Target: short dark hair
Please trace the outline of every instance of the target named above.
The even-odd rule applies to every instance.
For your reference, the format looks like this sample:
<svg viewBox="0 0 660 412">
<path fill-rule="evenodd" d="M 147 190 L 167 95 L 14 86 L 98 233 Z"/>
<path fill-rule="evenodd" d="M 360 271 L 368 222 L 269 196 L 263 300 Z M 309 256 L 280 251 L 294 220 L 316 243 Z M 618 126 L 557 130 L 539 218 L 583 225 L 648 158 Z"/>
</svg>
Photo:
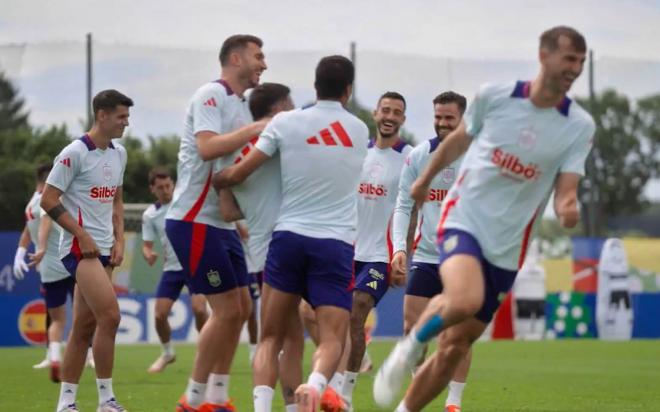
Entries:
<svg viewBox="0 0 660 412">
<path fill-rule="evenodd" d="M 94 115 L 96 116 L 100 110 L 109 111 L 113 111 L 116 107 L 120 105 L 128 107 L 132 107 L 134 103 L 130 98 L 116 90 L 112 89 L 100 91 L 93 99 L 92 106 Z"/>
<path fill-rule="evenodd" d="M 39 165 L 36 170 L 36 177 L 38 182 L 42 183 L 46 181 L 49 174 L 52 168 L 52 164 L 50 163 L 45 163 L 40 165 Z"/>
<path fill-rule="evenodd" d="M 433 99 L 433 105 L 439 104 L 443 104 L 456 103 L 462 116 L 466 110 L 467 102 L 465 97 L 459 94 L 452 91 L 447 91 L 440 94 Z"/>
<path fill-rule="evenodd" d="M 539 47 L 548 49 L 550 51 L 555 51 L 559 46 L 559 38 L 562 36 L 566 36 L 571 42 L 572 47 L 579 52 L 586 52 L 587 48 L 585 38 L 576 30 L 567 26 L 556 26 L 542 33 L 540 37 L 540 43 Z"/>
<path fill-rule="evenodd" d="M 285 85 L 277 83 L 270 83 L 266 82 L 256 86 L 252 91 L 249 97 L 249 107 L 254 120 L 259 120 L 268 115 L 271 111 L 273 106 L 277 103 L 287 98 L 290 93 L 290 89 Z"/>
<path fill-rule="evenodd" d="M 400 93 L 391 91 L 388 91 L 381 95 L 378 101 L 378 106 L 382 100 L 385 99 L 390 99 L 399 100 L 403 102 L 404 110 L 405 111 L 407 104 L 405 98 Z"/>
<path fill-rule="evenodd" d="M 157 166 L 150 170 L 148 178 L 149 180 L 149 184 L 152 185 L 155 183 L 156 179 L 160 179 L 171 178 L 171 175 L 168 169 L 164 167 L 160 166 Z"/>
<path fill-rule="evenodd" d="M 347 87 L 353 84 L 355 76 L 355 69 L 353 64 L 347 57 L 336 55 L 328 56 L 321 59 L 318 64 L 315 71 L 315 81 L 314 85 L 316 90 L 318 99 L 339 99 L 346 91 Z"/>
<path fill-rule="evenodd" d="M 221 47 L 219 54 L 219 59 L 221 66 L 225 66 L 229 62 L 229 57 L 232 52 L 246 48 L 249 43 L 253 43 L 260 47 L 263 47 L 263 41 L 259 38 L 253 35 L 245 34 L 237 34 L 229 37 L 224 41 Z"/>
</svg>

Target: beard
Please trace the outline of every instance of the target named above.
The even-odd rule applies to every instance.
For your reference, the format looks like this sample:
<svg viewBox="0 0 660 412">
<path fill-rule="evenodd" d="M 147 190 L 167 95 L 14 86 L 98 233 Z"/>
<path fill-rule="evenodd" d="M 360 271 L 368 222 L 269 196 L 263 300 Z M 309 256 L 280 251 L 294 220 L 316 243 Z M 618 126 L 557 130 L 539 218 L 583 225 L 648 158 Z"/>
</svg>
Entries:
<svg viewBox="0 0 660 412">
<path fill-rule="evenodd" d="M 437 137 L 443 138 L 453 131 L 454 130 L 450 128 L 440 127 L 436 127 L 435 129 Z"/>
<path fill-rule="evenodd" d="M 381 137 L 384 138 L 390 138 L 396 135 L 398 135 L 400 128 L 400 126 L 392 127 L 392 132 L 388 133 L 387 133 L 383 131 L 383 127 L 380 125 L 378 125 L 378 131 Z"/>
</svg>

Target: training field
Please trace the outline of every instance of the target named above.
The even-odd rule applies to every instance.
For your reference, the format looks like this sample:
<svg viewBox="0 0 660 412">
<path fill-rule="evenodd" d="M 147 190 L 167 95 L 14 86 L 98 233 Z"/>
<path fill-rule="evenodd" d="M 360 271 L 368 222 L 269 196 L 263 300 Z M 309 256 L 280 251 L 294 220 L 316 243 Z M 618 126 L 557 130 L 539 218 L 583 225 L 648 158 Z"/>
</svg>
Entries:
<svg viewBox="0 0 660 412">
<path fill-rule="evenodd" d="M 660 411 L 660 343 L 656 341 L 611 342 L 566 340 L 538 342 L 498 342 L 478 343 L 475 348 L 473 368 L 464 395 L 463 410 L 467 412 L 478 411 L 545 411 L 549 412 L 570 411 Z M 130 412 L 173 411 L 177 399 L 184 389 L 194 352 L 193 345 L 177 346 L 177 362 L 160 375 L 148 375 L 146 369 L 158 354 L 159 347 L 146 346 L 118 346 L 113 386 L 119 399 Z M 32 370 L 31 365 L 41 360 L 45 351 L 41 348 L 21 348 L 17 349 L 0 349 L 2 364 L 1 406 L 3 411 L 53 411 L 60 387 L 48 381 L 46 370 Z M 245 412 L 252 410 L 251 391 L 251 371 L 248 364 L 246 346 L 242 345 L 238 352 L 230 384 L 231 393 L 238 411 Z M 372 373 L 360 377 L 353 406 L 357 412 L 378 410 L 371 397 Z M 83 412 L 95 410 L 97 396 L 92 373 L 86 369 L 79 392 L 79 406 Z M 368 348 L 373 360 L 379 364 L 392 346 L 392 342 L 372 342 Z M 427 411 L 441 411 L 444 400 L 444 394 Z M 277 396 L 274 411 L 283 411 L 282 398 Z M 305 368 L 309 367 L 311 345 L 308 345 Z"/>
</svg>

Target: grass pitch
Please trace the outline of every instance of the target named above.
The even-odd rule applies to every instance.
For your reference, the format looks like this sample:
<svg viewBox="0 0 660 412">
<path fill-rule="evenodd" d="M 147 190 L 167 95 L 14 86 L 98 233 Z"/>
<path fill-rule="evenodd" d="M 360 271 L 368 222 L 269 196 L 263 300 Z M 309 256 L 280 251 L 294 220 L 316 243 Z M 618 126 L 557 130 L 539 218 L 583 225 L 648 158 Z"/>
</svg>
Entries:
<svg viewBox="0 0 660 412">
<path fill-rule="evenodd" d="M 475 346 L 473 365 L 463 397 L 463 411 L 541 411 L 548 412 L 571 411 L 660 411 L 660 341 L 611 342 L 566 340 L 568 341 L 516 342 L 507 341 L 479 343 Z M 176 347 L 177 361 L 162 374 L 150 375 L 145 370 L 160 352 L 155 345 L 118 346 L 114 378 L 114 388 L 119 400 L 132 412 L 174 411 L 175 403 L 185 388 L 194 353 L 194 345 L 181 345 Z M 0 350 L 2 369 L 0 389 L 0 409 L 7 411 L 54 411 L 60 387 L 50 382 L 47 370 L 32 370 L 31 365 L 41 360 L 45 352 L 44 348 L 12 348 Z M 246 345 L 241 345 L 236 358 L 230 383 L 230 391 L 239 412 L 252 411 L 251 376 Z M 371 394 L 374 372 L 360 376 L 354 399 L 355 412 L 378 411 Z M 95 411 L 97 395 L 92 372 L 88 368 L 84 374 L 78 394 L 80 411 Z M 376 365 L 380 364 L 392 346 L 392 342 L 371 342 L 369 352 Z M 441 411 L 444 404 L 445 393 L 425 410 Z M 278 392 L 273 410 L 284 411 L 283 404 Z M 308 343 L 305 366 L 308 372 L 312 348 Z"/>
</svg>

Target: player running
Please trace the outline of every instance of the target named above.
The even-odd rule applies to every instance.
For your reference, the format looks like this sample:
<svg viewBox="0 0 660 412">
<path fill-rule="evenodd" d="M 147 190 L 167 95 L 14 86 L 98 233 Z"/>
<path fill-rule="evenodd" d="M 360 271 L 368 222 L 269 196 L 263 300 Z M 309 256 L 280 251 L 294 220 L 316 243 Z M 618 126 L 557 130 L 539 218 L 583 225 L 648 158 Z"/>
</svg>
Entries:
<svg viewBox="0 0 660 412">
<path fill-rule="evenodd" d="M 393 244 L 392 271 L 396 273 L 407 272 L 408 253 L 412 248 L 413 255 L 404 300 L 404 335 L 408 334 L 429 302 L 431 298 L 442 292 L 442 283 L 439 276 L 438 263 L 439 256 L 436 248 L 437 228 L 441 214 L 441 205 L 457 176 L 462 159 L 458 159 L 434 177 L 430 185 L 429 195 L 418 213 L 410 193 L 411 186 L 425 168 L 436 149 L 441 146 L 445 137 L 460 125 L 466 106 L 466 98 L 458 94 L 450 91 L 439 94 L 433 101 L 435 137 L 422 143 L 411 152 L 402 171 L 396 207 L 394 211 L 392 230 Z M 470 365 L 471 353 L 461 362 L 449 384 L 449 391 L 445 406 L 445 412 L 460 412 L 462 394 Z M 406 245 L 410 238 L 411 220 L 416 222 L 413 245 Z M 423 352 L 415 365 L 420 365 L 424 360 Z"/>
<path fill-rule="evenodd" d="M 398 284 L 405 282 L 405 275 L 394 278 L 390 277 L 389 265 L 392 243 L 390 232 L 391 220 L 399 189 L 399 180 L 404 161 L 413 148 L 401 140 L 399 131 L 405 120 L 406 101 L 401 94 L 394 92 L 387 92 L 380 97 L 373 115 L 376 126 L 376 138 L 369 142 L 367 154 L 361 172 L 357 204 L 357 225 L 354 268 L 356 277 L 352 300 L 352 307 L 350 319 L 350 352 L 341 391 L 341 396 L 346 404 L 338 409 L 351 410 L 352 396 L 366 349 L 365 323 L 368 315 L 385 294 L 391 282 Z M 322 399 L 328 403 L 330 397 L 327 390 Z"/>
<path fill-rule="evenodd" d="M 465 123 L 447 137 L 411 189 L 411 195 L 419 205 L 426 199 L 432 179 L 467 150 L 459 175 L 443 204 L 438 236 L 443 293 L 433 298 L 407 337 L 396 345 L 377 374 L 374 386 L 374 398 L 380 406 L 391 403 L 397 395 L 407 369 L 414 364 L 426 342 L 441 333 L 437 352 L 425 362 L 416 375 L 397 411 L 419 411 L 444 389 L 460 361 L 465 357 L 474 341 L 482 334 L 500 303 L 500 299 L 511 289 L 517 270 L 524 260 L 534 221 L 550 193 L 554 190 L 554 209 L 563 227 L 573 227 L 578 223 L 577 189 L 592 142 L 595 126 L 590 115 L 565 95 L 581 72 L 585 59 L 586 43 L 582 35 L 572 28 L 560 25 L 541 34 L 539 56 L 541 68 L 535 80 L 483 85 L 467 113 Z"/>
<path fill-rule="evenodd" d="M 23 279 L 25 274 L 29 267 L 35 266 L 40 276 L 43 294 L 50 322 L 47 328 L 48 341 L 47 364 L 50 368 L 50 377 L 53 382 L 60 383 L 61 348 L 66 320 L 66 306 L 67 296 L 73 297 L 75 282 L 63 266 L 59 258 L 59 227 L 53 227 L 52 221 L 44 212 L 40 205 L 42 195 L 48 174 L 52 167 L 50 163 L 38 167 L 36 173 L 37 181 L 35 191 L 25 210 L 26 222 L 25 228 L 20 238 L 14 265 L 14 274 L 17 279 Z M 25 263 L 25 255 L 30 238 L 35 246 L 35 253 L 29 254 L 30 264 Z"/>
<path fill-rule="evenodd" d="M 158 254 L 154 250 L 154 242 L 157 238 L 161 243 L 163 251 L 163 272 L 156 291 L 155 316 L 155 325 L 162 347 L 162 353 L 156 361 L 149 367 L 148 372 L 153 373 L 162 372 L 168 364 L 173 363 L 176 359 L 174 349 L 170 340 L 171 336 L 171 328 L 169 322 L 169 316 L 174 302 L 178 299 L 183 287 L 188 285 L 189 281 L 173 251 L 165 232 L 165 216 L 170 207 L 174 187 L 174 183 L 168 170 L 162 167 L 156 167 L 149 172 L 149 184 L 150 192 L 156 197 L 157 202 L 149 206 L 142 215 L 142 255 L 149 265 L 153 266 L 158 258 Z M 191 305 L 197 330 L 200 331 L 208 316 L 206 306 L 206 300 L 203 295 L 190 293 Z"/>
<path fill-rule="evenodd" d="M 218 208 L 218 195 L 210 188 L 213 170 L 217 160 L 223 161 L 218 166 L 223 167 L 247 142 L 262 131 L 267 121 L 253 122 L 244 93 L 248 89 L 256 86 L 263 71 L 267 69 L 261 39 L 250 35 L 234 35 L 225 40 L 220 51 L 221 78 L 200 87 L 190 100 L 185 121 L 185 128 L 178 156 L 177 181 L 171 206 L 166 215 L 166 234 L 190 283 L 191 293 L 204 294 L 212 309 L 210 316 L 200 332 L 195 360 L 186 391 L 176 407 L 177 411 L 192 412 L 206 409 L 216 411 L 233 410 L 228 395 L 230 369 L 242 327 L 250 311 L 251 301 L 247 287 L 248 277 L 242 246 L 234 224 L 225 222 L 221 217 Z"/>
<path fill-rule="evenodd" d="M 217 179 L 218 186 L 234 185 L 240 183 L 278 152 L 281 159 L 282 187 L 282 205 L 269 248 L 264 278 L 261 337 L 254 362 L 254 408 L 255 412 L 270 411 L 278 372 L 277 358 L 290 324 L 299 322 L 298 305 L 302 295 L 315 309 L 320 331 L 320 344 L 315 354 L 315 364 L 306 384 L 300 385 L 295 393 L 299 411 L 317 411 L 320 395 L 335 372 L 341 356 L 348 326 L 351 303 L 349 288 L 352 280 L 353 246 L 356 217 L 355 193 L 368 142 L 368 130 L 365 124 L 343 108 L 351 95 L 354 76 L 354 65 L 341 55 L 322 58 L 316 69 L 315 83 L 317 102 L 311 107 L 277 114 L 267 126 L 249 155 L 237 165 L 224 171 Z"/>
<path fill-rule="evenodd" d="M 105 90 L 96 95 L 93 100 L 94 124 L 88 133 L 66 146 L 55 159 L 54 165 L 47 179 L 40 205 L 55 222 L 63 228 L 59 243 L 59 255 L 65 268 L 76 281 L 73 324 L 62 365 L 62 381 L 57 411 L 62 412 L 78 411 L 76 404 L 76 395 L 89 344 L 93 337 L 92 347 L 95 360 L 99 401 L 98 412 L 116 412 L 125 410 L 115 399 L 112 386 L 112 375 L 115 339 L 120 320 L 119 307 L 110 277 L 112 268 L 121 264 L 124 250 L 123 203 L 122 187 L 127 158 L 125 148 L 111 140 L 121 137 L 128 124 L 129 109 L 133 104 L 132 100 L 115 90 Z"/>
</svg>

